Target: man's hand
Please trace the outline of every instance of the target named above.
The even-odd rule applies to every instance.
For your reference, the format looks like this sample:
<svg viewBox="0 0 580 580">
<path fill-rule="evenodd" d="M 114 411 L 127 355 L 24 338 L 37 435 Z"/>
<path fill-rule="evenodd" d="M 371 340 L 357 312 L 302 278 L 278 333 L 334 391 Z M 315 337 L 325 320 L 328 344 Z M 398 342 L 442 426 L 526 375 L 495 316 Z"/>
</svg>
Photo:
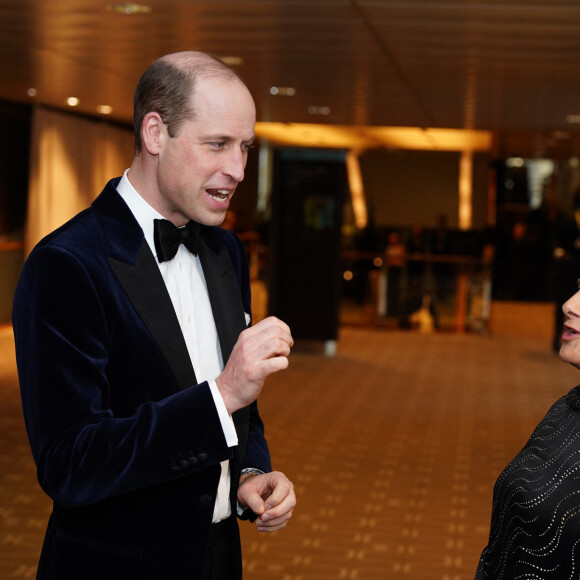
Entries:
<svg viewBox="0 0 580 580">
<path fill-rule="evenodd" d="M 293 341 L 289 327 L 276 317 L 268 317 L 242 332 L 239 337 L 233 349 L 229 359 L 221 375 L 215 380 L 229 414 L 250 404 L 257 398 L 263 386 L 266 377 L 273 373 L 288 368 L 288 358 Z"/>
<path fill-rule="evenodd" d="M 255 521 L 258 531 L 271 532 L 284 528 L 293 514 L 293 510 L 296 504 L 296 498 L 292 482 L 282 472 L 272 472 L 261 474 L 246 474 L 241 476 L 238 491 L 238 500 L 241 506 L 249 508 L 260 517 Z"/>
</svg>

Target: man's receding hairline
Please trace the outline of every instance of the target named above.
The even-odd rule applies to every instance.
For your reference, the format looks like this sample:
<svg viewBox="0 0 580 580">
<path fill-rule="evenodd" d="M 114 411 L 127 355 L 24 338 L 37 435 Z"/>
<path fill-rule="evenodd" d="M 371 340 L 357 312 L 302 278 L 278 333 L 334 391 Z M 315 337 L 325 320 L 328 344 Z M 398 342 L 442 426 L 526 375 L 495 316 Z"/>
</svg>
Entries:
<svg viewBox="0 0 580 580">
<path fill-rule="evenodd" d="M 218 58 L 202 52 L 190 51 L 183 51 L 183 52 L 168 54 L 159 58 L 158 61 L 173 67 L 185 74 L 200 79 L 214 77 L 237 81 L 245 84 L 237 74 Z"/>
</svg>

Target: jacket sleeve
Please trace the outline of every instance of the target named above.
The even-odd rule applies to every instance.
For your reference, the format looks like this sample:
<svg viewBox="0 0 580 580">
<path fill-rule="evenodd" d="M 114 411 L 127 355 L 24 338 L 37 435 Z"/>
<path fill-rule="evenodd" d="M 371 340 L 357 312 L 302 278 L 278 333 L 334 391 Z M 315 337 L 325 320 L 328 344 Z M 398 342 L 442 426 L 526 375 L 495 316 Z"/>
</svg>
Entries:
<svg viewBox="0 0 580 580">
<path fill-rule="evenodd" d="M 146 386 L 131 381 L 131 370 L 139 361 L 129 359 L 126 384 L 112 384 L 108 374 L 112 344 L 119 338 L 117 313 L 111 313 L 103 300 L 103 292 L 80 259 L 66 249 L 48 245 L 35 249 L 24 266 L 15 294 L 13 313 L 13 323 L 24 416 L 34 458 L 37 465 L 39 483 L 50 497 L 64 506 L 86 505 L 139 488 L 157 485 L 184 475 L 214 469 L 216 482 L 219 475 L 218 463 L 230 456 L 208 384 L 204 383 L 182 390 L 167 389 L 167 395 L 157 399 L 149 395 Z M 116 389 L 123 389 L 140 402 L 130 412 L 119 414 L 113 411 L 110 401 Z M 160 369 L 149 382 L 172 382 L 168 370 Z M 155 369 L 155 363 L 144 353 L 143 364 Z M 123 331 L 123 340 L 133 340 L 131 334 Z"/>
</svg>

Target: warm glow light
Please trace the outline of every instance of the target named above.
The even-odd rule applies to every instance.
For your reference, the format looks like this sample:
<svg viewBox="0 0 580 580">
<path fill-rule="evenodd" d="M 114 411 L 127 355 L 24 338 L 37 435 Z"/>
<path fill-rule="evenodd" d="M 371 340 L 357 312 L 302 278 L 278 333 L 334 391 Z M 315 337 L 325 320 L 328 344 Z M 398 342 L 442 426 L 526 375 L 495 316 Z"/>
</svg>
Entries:
<svg viewBox="0 0 580 580">
<path fill-rule="evenodd" d="M 78 98 L 74 97 L 68 97 L 66 101 L 69 106 L 74 107 L 79 105 L 80 101 Z"/>
<path fill-rule="evenodd" d="M 113 107 L 112 107 L 108 105 L 98 105 L 96 109 L 99 114 L 108 115 L 110 115 L 113 111 Z"/>
<path fill-rule="evenodd" d="M 525 163 L 524 159 L 520 157 L 516 157 L 514 158 L 508 158 L 506 161 L 506 166 L 511 167 L 517 167 L 515 168 L 523 167 Z"/>
<path fill-rule="evenodd" d="M 353 278 L 353 274 L 352 272 L 347 270 L 343 274 L 343 279 L 346 281 L 351 281 Z"/>
<path fill-rule="evenodd" d="M 256 127 L 256 136 L 275 144 L 288 146 L 333 148 L 349 150 L 346 161 L 355 225 L 360 228 L 364 228 L 368 221 L 367 209 L 357 151 L 376 148 L 388 148 L 406 150 L 451 151 L 461 152 L 459 176 L 459 228 L 468 230 L 472 224 L 472 199 L 473 153 L 478 152 L 486 152 L 492 149 L 492 133 L 488 131 L 403 127 L 349 126 L 313 124 L 293 124 L 257 122 Z"/>
<path fill-rule="evenodd" d="M 37 95 L 37 89 L 33 88 L 29 88 L 27 91 L 27 93 L 29 97 L 33 97 Z"/>
<path fill-rule="evenodd" d="M 220 60 L 229 66 L 238 66 L 243 64 L 243 58 L 239 56 L 219 56 Z"/>
<path fill-rule="evenodd" d="M 335 148 L 342 149 L 365 149 L 386 147 L 397 149 L 453 151 L 490 151 L 492 146 L 492 133 L 487 131 L 401 127 L 355 126 L 286 123 L 271 123 L 257 122 L 256 127 L 256 135 L 277 144 L 291 146 Z"/>
<path fill-rule="evenodd" d="M 473 165 L 473 153 L 470 151 L 464 151 L 461 156 L 459 170 L 459 207 L 458 212 L 459 228 L 463 230 L 467 230 L 471 228 L 472 222 L 472 187 Z"/>
<path fill-rule="evenodd" d="M 368 224 L 368 215 L 361 170 L 359 160 L 359 151 L 350 150 L 346 157 L 346 165 L 349 185 L 351 196 L 351 201 L 354 217 L 356 227 L 362 229 Z"/>
<path fill-rule="evenodd" d="M 127 2 L 125 3 L 113 3 L 107 4 L 106 9 L 109 11 L 115 12 L 128 15 L 143 14 L 151 12 L 151 7 L 147 5 L 143 4 L 133 3 Z"/>
</svg>

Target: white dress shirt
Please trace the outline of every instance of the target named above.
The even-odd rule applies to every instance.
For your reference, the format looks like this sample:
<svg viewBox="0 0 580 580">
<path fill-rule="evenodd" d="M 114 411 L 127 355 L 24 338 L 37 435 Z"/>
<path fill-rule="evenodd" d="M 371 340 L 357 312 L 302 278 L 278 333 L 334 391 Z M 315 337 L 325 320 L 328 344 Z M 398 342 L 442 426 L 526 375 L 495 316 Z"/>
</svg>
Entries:
<svg viewBox="0 0 580 580">
<path fill-rule="evenodd" d="M 228 446 L 232 447 L 238 444 L 237 435 L 232 418 L 228 413 L 215 381 L 223 369 L 223 363 L 219 341 L 211 308 L 205 279 L 199 258 L 190 253 L 181 243 L 176 255 L 172 260 L 158 263 L 154 240 L 154 219 L 165 219 L 142 198 L 130 183 L 127 169 L 116 189 L 127 204 L 143 231 L 147 242 L 155 257 L 177 315 L 198 383 L 208 381 Z M 214 523 L 226 518 L 231 514 L 229 499 L 230 484 L 229 461 L 222 461 L 221 466 L 222 471 L 213 516 Z"/>
</svg>

